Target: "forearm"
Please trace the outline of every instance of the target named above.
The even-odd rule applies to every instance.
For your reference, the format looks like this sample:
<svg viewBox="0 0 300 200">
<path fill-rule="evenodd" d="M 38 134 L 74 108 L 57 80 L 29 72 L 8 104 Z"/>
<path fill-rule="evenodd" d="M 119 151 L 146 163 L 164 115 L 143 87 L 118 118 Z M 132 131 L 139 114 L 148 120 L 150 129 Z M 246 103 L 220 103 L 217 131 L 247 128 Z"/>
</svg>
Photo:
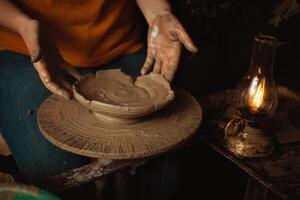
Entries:
<svg viewBox="0 0 300 200">
<path fill-rule="evenodd" d="M 21 34 L 24 27 L 30 19 L 30 17 L 28 16 L 19 9 L 14 3 L 9 0 L 0 0 L 0 26 L 2 26 L 6 28 L 19 34 Z"/>
<path fill-rule="evenodd" d="M 148 23 L 149 25 L 157 15 L 162 15 L 171 13 L 171 7 L 168 1 L 169 0 L 136 0 L 138 5 L 142 12 Z"/>
</svg>

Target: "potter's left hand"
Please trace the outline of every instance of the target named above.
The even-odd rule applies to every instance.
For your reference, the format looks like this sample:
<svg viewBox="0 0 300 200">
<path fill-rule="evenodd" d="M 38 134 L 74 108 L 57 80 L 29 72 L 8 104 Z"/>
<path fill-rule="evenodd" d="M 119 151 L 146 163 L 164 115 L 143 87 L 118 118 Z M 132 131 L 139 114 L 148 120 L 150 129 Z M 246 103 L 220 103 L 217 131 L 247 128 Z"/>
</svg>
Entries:
<svg viewBox="0 0 300 200">
<path fill-rule="evenodd" d="M 153 72 L 160 73 L 169 81 L 171 82 L 174 77 L 176 71 L 178 66 L 181 50 L 181 44 L 183 44 L 187 50 L 195 54 L 198 50 L 185 30 L 179 21 L 174 15 L 170 14 L 166 14 L 164 15 L 159 15 L 151 22 L 149 26 L 148 37 L 148 42 L 147 57 L 144 65 L 141 70 L 141 74 L 143 75 L 149 72 L 153 67 Z"/>
</svg>

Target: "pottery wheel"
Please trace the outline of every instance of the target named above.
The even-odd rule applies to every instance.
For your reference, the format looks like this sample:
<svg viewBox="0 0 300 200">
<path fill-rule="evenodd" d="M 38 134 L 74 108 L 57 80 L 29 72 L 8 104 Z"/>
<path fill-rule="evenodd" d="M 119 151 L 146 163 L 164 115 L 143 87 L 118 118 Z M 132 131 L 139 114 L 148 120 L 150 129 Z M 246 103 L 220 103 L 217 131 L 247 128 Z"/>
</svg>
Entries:
<svg viewBox="0 0 300 200">
<path fill-rule="evenodd" d="M 175 100 L 165 108 L 146 117 L 138 120 L 132 123 L 126 124 L 97 119 L 88 109 L 81 105 L 76 100 L 67 101 L 53 95 L 44 101 L 38 112 L 38 121 L 39 127 L 43 135 L 52 143 L 62 149 L 78 154 L 90 157 L 108 159 L 130 159 L 150 156 L 170 150 L 188 139 L 196 133 L 202 119 L 202 111 L 198 102 L 189 94 L 181 90 L 177 90 Z"/>
</svg>

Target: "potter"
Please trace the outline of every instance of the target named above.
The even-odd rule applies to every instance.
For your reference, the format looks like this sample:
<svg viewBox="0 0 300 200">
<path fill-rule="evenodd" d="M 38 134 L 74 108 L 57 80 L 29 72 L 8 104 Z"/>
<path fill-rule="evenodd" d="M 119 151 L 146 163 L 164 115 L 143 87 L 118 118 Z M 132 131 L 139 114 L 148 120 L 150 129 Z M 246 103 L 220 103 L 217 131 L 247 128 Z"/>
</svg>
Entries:
<svg viewBox="0 0 300 200">
<path fill-rule="evenodd" d="M 202 117 L 200 107 L 193 97 L 184 92 L 180 93 L 172 103 L 174 96 L 168 83 L 173 80 L 179 60 L 181 44 L 196 48 L 177 18 L 173 15 L 167 0 L 158 0 L 154 3 L 147 0 L 122 0 L 118 1 L 98 0 L 81 1 L 77 0 L 67 1 L 44 0 L 46 1 L 24 0 L 15 1 L 3 0 L 0 3 L 0 51 L 1 74 L 0 83 L 0 98 L 4 103 L 0 103 L 0 125 L 1 133 L 12 152 L 20 172 L 32 183 L 42 182 L 48 178 L 86 165 L 91 161 L 90 157 L 97 158 L 117 159 L 136 158 L 154 155 L 171 150 L 194 135 Z M 154 69 L 165 81 L 158 91 L 155 76 L 149 75 L 155 81 L 147 85 L 148 91 L 138 90 L 139 94 L 129 101 L 120 104 L 120 96 L 132 97 L 130 90 L 114 88 L 115 93 L 106 98 L 108 88 L 96 93 L 111 105 L 112 101 L 122 107 L 126 104 L 132 107 L 134 117 L 148 115 L 153 118 L 144 119 L 125 120 L 96 112 L 92 113 L 89 109 L 74 100 L 72 84 L 82 79 L 86 74 L 118 67 L 129 75 L 138 76 L 143 65 L 143 75 L 150 74 Z M 160 162 L 159 169 L 149 162 L 150 170 L 138 174 L 146 176 L 153 172 L 151 177 L 159 179 L 152 188 L 160 187 L 171 182 L 162 176 L 161 167 L 168 168 L 168 162 Z M 147 41 L 145 46 L 141 39 L 143 35 L 142 21 L 137 8 L 140 8 L 150 27 L 157 27 L 153 35 L 157 40 Z M 149 103 L 147 107 L 138 108 L 140 100 Z M 147 185 L 144 177 L 139 184 L 141 188 Z M 138 87 L 145 87 L 143 81 L 136 81 Z M 159 199 L 156 193 L 152 199 Z M 165 110 L 166 105 L 174 105 Z M 154 100 L 147 97 L 154 95 Z"/>
</svg>

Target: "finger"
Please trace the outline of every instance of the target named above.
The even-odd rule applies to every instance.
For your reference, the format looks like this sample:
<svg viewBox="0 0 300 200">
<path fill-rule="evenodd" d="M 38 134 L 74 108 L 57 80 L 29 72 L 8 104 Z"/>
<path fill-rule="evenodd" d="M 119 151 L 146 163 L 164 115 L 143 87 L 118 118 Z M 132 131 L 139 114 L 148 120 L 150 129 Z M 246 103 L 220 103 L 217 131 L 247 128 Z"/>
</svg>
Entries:
<svg viewBox="0 0 300 200">
<path fill-rule="evenodd" d="M 166 79 L 170 82 L 173 80 L 178 67 L 179 61 L 180 56 L 176 56 L 174 57 L 167 62 L 169 63 L 164 63 L 163 67 L 162 68 L 162 73 Z"/>
<path fill-rule="evenodd" d="M 175 28 L 175 32 L 180 42 L 184 45 L 186 49 L 193 53 L 194 53 L 198 52 L 198 48 L 196 46 L 193 42 L 192 40 L 184 29 L 180 23 L 179 26 L 176 30 Z"/>
<path fill-rule="evenodd" d="M 73 92 L 72 85 L 62 76 L 60 76 L 59 80 L 62 87 L 67 90 L 69 94 L 72 94 Z"/>
<path fill-rule="evenodd" d="M 49 71 L 45 62 L 43 60 L 40 61 L 34 64 L 34 66 L 37 71 L 39 76 L 45 87 L 53 93 L 58 95 L 66 99 L 70 99 L 70 94 L 55 81 L 54 80 L 51 75 L 50 71 Z"/>
<path fill-rule="evenodd" d="M 155 63 L 154 67 L 153 72 L 157 73 L 161 73 L 162 62 L 161 59 L 157 58 L 155 62 Z"/>
<path fill-rule="evenodd" d="M 165 71 L 165 73 L 163 74 L 166 79 L 170 82 L 172 82 L 173 78 L 174 80 L 175 73 L 177 69 L 177 65 L 169 65 Z"/>
<path fill-rule="evenodd" d="M 40 77 L 45 87 L 49 90 L 54 94 L 58 95 L 68 100 L 70 100 L 71 97 L 70 96 L 69 92 L 60 85 L 55 81 L 54 81 L 49 77 Z"/>
<path fill-rule="evenodd" d="M 65 71 L 75 78 L 75 79 L 79 80 L 84 76 L 78 72 L 74 67 L 69 64 L 70 63 L 65 62 L 62 67 L 64 71 Z"/>
<path fill-rule="evenodd" d="M 144 75 L 149 72 L 152 66 L 154 61 L 154 57 L 153 54 L 148 51 L 146 60 L 140 72 L 143 76 Z"/>
<path fill-rule="evenodd" d="M 34 63 L 33 64 L 33 65 L 37 71 L 40 77 L 50 77 L 50 73 L 51 74 L 47 67 L 46 63 L 44 58 L 40 59 L 38 62 Z"/>
</svg>

